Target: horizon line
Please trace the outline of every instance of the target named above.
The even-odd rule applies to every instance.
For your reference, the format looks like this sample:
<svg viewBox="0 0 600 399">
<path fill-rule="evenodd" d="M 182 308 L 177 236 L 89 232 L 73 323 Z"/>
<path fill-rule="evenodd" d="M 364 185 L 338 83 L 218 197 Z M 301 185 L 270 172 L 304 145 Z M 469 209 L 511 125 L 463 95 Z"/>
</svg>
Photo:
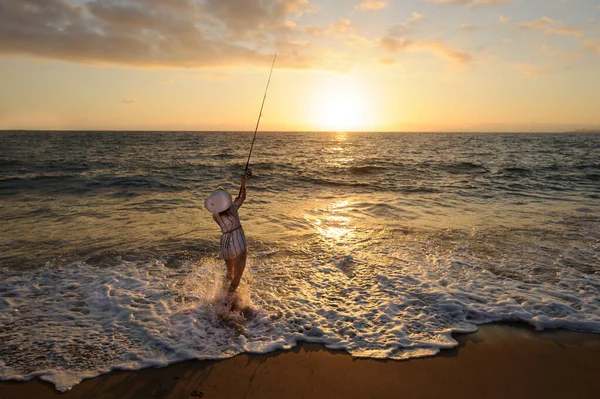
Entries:
<svg viewBox="0 0 600 399">
<path fill-rule="evenodd" d="M 467 133 L 476 134 L 564 134 L 583 133 L 600 134 L 600 129 L 574 129 L 576 130 L 548 131 L 530 131 L 522 130 L 500 131 L 480 131 L 454 130 L 442 131 L 394 130 L 376 130 L 372 131 L 366 130 L 362 131 L 330 130 L 258 130 L 257 133 L 358 133 L 401 133 L 408 134 L 412 133 L 427 134 L 463 134 Z M 35 129 L 0 129 L 0 133 L 13 132 L 51 132 L 58 133 L 63 132 L 96 133 L 197 133 L 246 133 L 253 134 L 254 130 L 192 130 L 174 129 L 158 130 L 136 129 Z"/>
</svg>

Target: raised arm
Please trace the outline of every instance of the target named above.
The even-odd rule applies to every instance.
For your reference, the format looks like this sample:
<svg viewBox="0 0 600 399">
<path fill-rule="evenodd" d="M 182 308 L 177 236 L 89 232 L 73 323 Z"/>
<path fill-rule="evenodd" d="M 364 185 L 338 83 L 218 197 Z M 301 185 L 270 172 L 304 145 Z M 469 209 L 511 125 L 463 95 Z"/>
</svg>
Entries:
<svg viewBox="0 0 600 399">
<path fill-rule="evenodd" d="M 243 175 L 241 182 L 241 185 L 238 197 L 236 198 L 234 202 L 236 202 L 238 206 L 238 208 L 241 207 L 246 197 L 246 185 L 247 175 Z"/>
</svg>

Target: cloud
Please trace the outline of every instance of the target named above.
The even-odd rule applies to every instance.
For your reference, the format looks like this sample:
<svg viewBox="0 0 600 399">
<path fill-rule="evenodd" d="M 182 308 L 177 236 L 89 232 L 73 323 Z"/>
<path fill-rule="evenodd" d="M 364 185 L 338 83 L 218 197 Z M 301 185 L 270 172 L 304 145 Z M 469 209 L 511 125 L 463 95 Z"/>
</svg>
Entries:
<svg viewBox="0 0 600 399">
<path fill-rule="evenodd" d="M 472 56 L 470 52 L 454 48 L 441 41 L 417 41 L 405 39 L 398 39 L 388 36 L 380 39 L 380 45 L 386 50 L 391 53 L 398 53 L 406 51 L 422 51 L 431 53 L 441 58 L 449 60 L 458 64 L 466 64 L 472 60 Z"/>
<path fill-rule="evenodd" d="M 584 44 L 584 49 L 588 51 L 591 51 L 596 52 L 600 54 L 600 41 L 596 40 L 587 40 Z"/>
<path fill-rule="evenodd" d="M 507 24 L 511 22 L 512 20 L 512 18 L 501 15 L 499 18 L 499 23 L 502 24 Z"/>
<path fill-rule="evenodd" d="M 578 29 L 566 26 L 565 26 L 563 22 L 559 20 L 553 20 L 546 17 L 539 18 L 540 19 L 525 23 L 520 23 L 519 28 L 523 30 L 540 31 L 547 35 L 564 35 L 580 37 L 584 35 L 582 31 Z"/>
<path fill-rule="evenodd" d="M 276 46 L 278 50 L 277 57 L 277 63 L 278 67 L 294 68 L 299 69 L 307 69 L 320 64 L 320 59 L 314 55 L 319 53 L 318 48 L 312 43 L 308 41 L 287 40 L 285 41 L 277 41 Z M 280 53 L 286 54 L 286 59 L 280 59 Z M 323 68 L 326 69 L 338 69 L 329 65 Z"/>
<path fill-rule="evenodd" d="M 363 11 L 376 11 L 381 9 L 387 7 L 387 2 L 379 0 L 365 0 L 358 5 L 354 8 Z"/>
<path fill-rule="evenodd" d="M 351 22 L 347 19 L 340 17 L 340 19 L 331 26 L 331 30 L 335 33 L 344 33 L 352 31 L 356 30 L 355 29 Z"/>
<path fill-rule="evenodd" d="M 308 34 L 314 36 L 338 35 L 353 32 L 356 30 L 354 26 L 350 20 L 340 17 L 337 21 L 326 27 L 308 26 L 306 30 Z"/>
<path fill-rule="evenodd" d="M 477 28 L 471 24 L 461 24 L 459 27 L 460 30 L 467 32 L 472 32 L 476 30 Z"/>
<path fill-rule="evenodd" d="M 411 31 L 412 27 L 424 19 L 425 17 L 417 12 L 412 12 L 410 17 L 404 22 L 398 24 L 391 28 L 389 35 L 394 36 L 398 36 L 407 35 Z"/>
<path fill-rule="evenodd" d="M 540 48 L 540 52 L 546 56 L 551 57 L 557 60 L 573 60 L 578 59 L 582 57 L 584 51 L 586 50 L 585 47 L 581 50 L 575 51 L 571 51 L 567 52 L 558 50 L 550 46 L 545 45 Z"/>
<path fill-rule="evenodd" d="M 323 36 L 327 35 L 329 31 L 328 27 L 310 26 L 306 26 L 306 30 L 309 35 L 318 37 L 319 36 Z"/>
<path fill-rule="evenodd" d="M 122 102 L 120 103 L 125 104 L 134 104 L 136 103 L 136 99 L 124 99 L 120 101 Z"/>
<path fill-rule="evenodd" d="M 472 59 L 472 55 L 470 52 L 455 48 L 447 44 L 443 41 L 419 40 L 408 39 L 407 37 L 411 31 L 413 25 L 424 19 L 424 16 L 414 11 L 410 18 L 405 22 L 394 26 L 388 30 L 388 34 L 377 42 L 386 51 L 391 54 L 401 53 L 407 51 L 415 51 L 428 52 L 441 58 L 449 60 L 457 64 L 468 64 Z M 386 57 L 384 62 L 379 62 L 385 65 L 389 65 L 393 63 L 393 59 Z"/>
<path fill-rule="evenodd" d="M 297 24 L 293 21 L 291 21 L 287 20 L 283 22 L 282 26 L 284 26 L 284 27 L 292 30 L 296 28 L 297 26 Z"/>
<path fill-rule="evenodd" d="M 304 8 L 308 7 L 311 4 L 306 0 L 205 0 L 200 9 L 203 14 L 198 17 L 204 17 L 218 25 L 224 26 L 230 34 L 237 38 L 244 38 L 248 33 L 259 29 L 263 30 L 280 24 L 287 19 L 287 16 L 294 13 L 301 13 Z"/>
<path fill-rule="evenodd" d="M 313 14 L 317 13 L 318 7 L 314 4 L 307 0 L 291 0 L 287 2 L 287 11 L 297 16 L 301 16 L 305 14 Z"/>
<path fill-rule="evenodd" d="M 395 64 L 395 62 L 394 58 L 390 57 L 387 57 L 379 59 L 379 63 L 387 66 Z"/>
<path fill-rule="evenodd" d="M 542 77 L 550 75 L 556 72 L 560 67 L 552 65 L 544 65 L 529 63 L 516 63 L 512 64 L 513 68 L 517 70 L 522 76 L 530 78 L 537 77 Z"/>
<path fill-rule="evenodd" d="M 372 40 L 367 39 L 364 37 L 357 35 L 353 34 L 349 34 L 344 42 L 347 46 L 354 47 L 364 45 L 372 45 Z"/>
<path fill-rule="evenodd" d="M 308 0 L 205 0 L 201 2 L 188 0 L 92 0 L 76 3 L 76 0 L 0 0 L 0 55 L 22 55 L 85 63 L 104 64 L 118 64 L 136 67 L 179 67 L 200 68 L 254 64 L 264 65 L 269 63 L 275 43 L 293 32 L 295 27 L 290 18 L 306 12 L 314 12 L 315 8 Z M 304 59 L 297 67 L 305 67 L 306 57 L 281 51 L 278 57 L 282 65 L 295 68 L 297 60 Z"/>
<path fill-rule="evenodd" d="M 446 4 L 452 4 L 469 6 L 470 7 L 484 5 L 499 4 L 503 4 L 510 3 L 512 0 L 426 0 L 433 3 Z"/>
<path fill-rule="evenodd" d="M 419 12 L 412 12 L 411 16 L 408 20 L 407 22 L 409 23 L 413 23 L 418 22 L 424 19 L 424 17 L 423 15 L 418 13 Z"/>
</svg>

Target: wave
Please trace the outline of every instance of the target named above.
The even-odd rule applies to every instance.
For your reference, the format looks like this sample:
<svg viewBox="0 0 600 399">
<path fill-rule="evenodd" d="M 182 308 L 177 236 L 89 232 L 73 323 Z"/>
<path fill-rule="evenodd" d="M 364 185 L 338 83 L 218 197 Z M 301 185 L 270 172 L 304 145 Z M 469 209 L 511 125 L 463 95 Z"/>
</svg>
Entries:
<svg viewBox="0 0 600 399">
<path fill-rule="evenodd" d="M 479 164 L 468 162 L 459 162 L 457 163 L 447 164 L 441 166 L 441 169 L 447 171 L 445 172 L 460 174 L 464 173 L 467 174 L 481 174 L 490 172 L 485 166 Z"/>
<path fill-rule="evenodd" d="M 0 167 L 1 167 L 19 166 L 23 164 L 22 163 L 21 161 L 12 159 L 0 159 Z"/>
<path fill-rule="evenodd" d="M 94 180 L 94 184 L 100 184 L 105 187 L 136 188 L 157 189 L 161 191 L 179 191 L 186 190 L 189 188 L 186 184 L 180 185 L 173 179 L 175 181 L 166 182 L 161 177 L 157 177 L 140 175 L 134 175 L 130 176 L 108 177 L 100 180 L 96 179 Z"/>
<path fill-rule="evenodd" d="M 443 192 L 439 189 L 438 189 L 431 187 L 417 186 L 413 186 L 415 187 L 405 187 L 400 189 L 399 191 L 406 193 L 419 194 L 430 194 Z"/>
<path fill-rule="evenodd" d="M 507 167 L 501 170 L 503 172 L 507 174 L 511 174 L 524 175 L 529 174 L 533 171 L 527 168 L 515 167 Z"/>
<path fill-rule="evenodd" d="M 0 268 L 0 340 L 3 344 L 0 379 L 28 379 L 39 377 L 54 384 L 58 390 L 65 391 L 87 378 L 116 369 L 136 369 L 160 366 L 189 359 L 224 359 L 244 352 L 263 353 L 290 348 L 303 341 L 322 343 L 331 348 L 343 349 L 358 358 L 403 359 L 434 355 L 457 344 L 451 333 L 476 331 L 477 325 L 494 321 L 522 321 L 539 328 L 566 328 L 600 333 L 599 305 L 586 300 L 600 288 L 596 276 L 573 270 L 560 274 L 550 271 L 556 281 L 544 282 L 536 274 L 545 270 L 509 269 L 500 262 L 486 263 L 486 251 L 480 260 L 450 251 L 446 256 L 440 251 L 432 264 L 426 261 L 431 245 L 457 245 L 441 236 L 425 240 L 415 231 L 403 237 L 401 245 L 392 241 L 366 241 L 363 249 L 331 259 L 319 256 L 326 248 L 306 246 L 303 255 L 270 247 L 271 256 L 250 257 L 239 300 L 245 313 L 230 310 L 220 288 L 225 272 L 222 262 L 214 258 L 188 259 L 184 256 L 137 257 L 111 251 L 88 256 L 84 261 L 57 268 L 9 272 Z M 90 352 L 94 354 L 94 362 L 89 361 Z"/>
<path fill-rule="evenodd" d="M 39 190 L 62 194 L 77 193 L 96 192 L 109 190 L 120 189 L 143 191 L 188 191 L 191 187 L 188 181 L 179 181 L 179 179 L 160 176 L 130 175 L 132 176 L 86 176 L 78 174 L 44 174 L 41 175 L 15 176 L 0 178 L 0 188 L 7 193 L 13 194 L 26 191 L 35 190 Z"/>
<path fill-rule="evenodd" d="M 585 177 L 590 180 L 595 181 L 600 181 L 600 174 L 586 174 Z"/>
<path fill-rule="evenodd" d="M 380 166 L 372 165 L 368 165 L 366 166 L 356 166 L 345 169 L 348 172 L 353 175 L 367 175 L 380 172 L 389 170 L 388 168 Z"/>
<path fill-rule="evenodd" d="M 227 153 L 221 153 L 215 154 L 211 156 L 212 158 L 223 159 L 231 159 L 235 158 L 235 155 L 229 152 Z"/>
<path fill-rule="evenodd" d="M 591 164 L 582 164 L 574 166 L 575 169 L 581 169 L 585 170 L 590 169 L 600 169 L 600 163 L 593 163 Z"/>
<path fill-rule="evenodd" d="M 314 177 L 303 175 L 296 178 L 296 180 L 301 182 L 305 182 L 318 185 L 336 187 L 344 187 L 367 188 L 374 188 L 379 186 L 367 183 L 362 183 L 351 181 L 333 180 L 325 178 L 319 177 Z"/>
</svg>

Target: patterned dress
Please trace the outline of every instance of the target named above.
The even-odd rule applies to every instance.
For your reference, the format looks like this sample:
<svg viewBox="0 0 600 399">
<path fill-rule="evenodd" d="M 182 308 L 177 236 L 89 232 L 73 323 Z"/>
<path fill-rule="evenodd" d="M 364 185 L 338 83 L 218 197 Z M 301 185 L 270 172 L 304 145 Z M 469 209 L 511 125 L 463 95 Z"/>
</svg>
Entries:
<svg viewBox="0 0 600 399">
<path fill-rule="evenodd" d="M 246 239 L 241 224 L 238 212 L 239 205 L 234 201 L 231 207 L 227 210 L 223 212 L 213 214 L 213 218 L 220 227 L 222 232 L 221 240 L 220 241 L 222 257 L 226 260 L 233 259 L 242 253 L 246 248 Z"/>
</svg>

